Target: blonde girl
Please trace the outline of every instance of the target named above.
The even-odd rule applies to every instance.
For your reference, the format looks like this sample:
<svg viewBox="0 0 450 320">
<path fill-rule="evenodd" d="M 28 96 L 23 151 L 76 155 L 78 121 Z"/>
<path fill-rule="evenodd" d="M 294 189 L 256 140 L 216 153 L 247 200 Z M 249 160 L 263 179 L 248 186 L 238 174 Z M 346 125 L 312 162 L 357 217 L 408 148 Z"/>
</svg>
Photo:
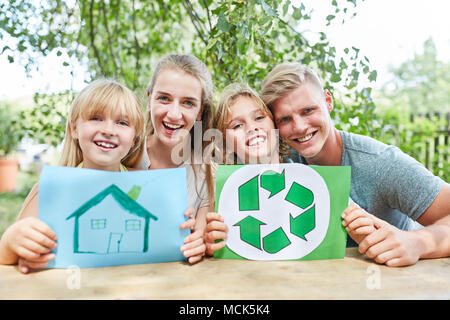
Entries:
<svg viewBox="0 0 450 320">
<path fill-rule="evenodd" d="M 279 138 L 278 133 L 275 129 L 273 117 L 270 111 L 256 92 L 246 84 L 240 83 L 234 83 L 229 85 L 223 90 L 215 116 L 213 126 L 221 132 L 223 137 L 223 145 L 215 147 L 222 150 L 224 164 L 275 163 L 280 163 L 282 156 L 287 155 L 288 148 Z M 221 248 L 225 245 L 225 241 L 215 242 L 217 239 L 226 239 L 227 227 L 223 222 L 223 218 L 218 214 L 214 212 L 210 212 L 207 216 L 207 224 L 205 234 L 206 251 L 208 255 Z"/>
<path fill-rule="evenodd" d="M 145 138 L 144 130 L 145 122 L 140 103 L 132 91 L 117 82 L 109 80 L 96 80 L 80 92 L 74 100 L 69 111 L 63 148 L 60 165 L 110 171 L 126 171 L 138 165 L 142 157 Z M 19 271 L 26 274 L 30 268 L 43 268 L 55 255 L 49 251 L 56 247 L 56 235 L 50 227 L 38 219 L 38 185 L 36 184 L 32 189 L 26 199 L 16 222 L 7 229 L 0 240 L 0 264 L 19 264 Z M 190 220 L 182 224 L 182 228 L 190 228 L 194 221 Z"/>
<path fill-rule="evenodd" d="M 275 128 L 272 114 L 257 93 L 245 83 L 232 83 L 223 90 L 215 116 L 213 126 L 221 132 L 224 139 L 223 147 L 224 163 L 229 164 L 270 163 L 281 163 L 281 157 L 287 154 L 287 148 L 283 142 L 279 140 L 279 136 Z"/>
<path fill-rule="evenodd" d="M 74 100 L 69 111 L 62 154 L 59 165 L 73 167 L 79 166 L 86 168 L 113 171 L 126 171 L 126 168 L 135 168 L 142 159 L 145 136 L 144 130 L 145 121 L 140 102 L 134 93 L 123 85 L 111 80 L 96 80 L 82 90 Z"/>
</svg>

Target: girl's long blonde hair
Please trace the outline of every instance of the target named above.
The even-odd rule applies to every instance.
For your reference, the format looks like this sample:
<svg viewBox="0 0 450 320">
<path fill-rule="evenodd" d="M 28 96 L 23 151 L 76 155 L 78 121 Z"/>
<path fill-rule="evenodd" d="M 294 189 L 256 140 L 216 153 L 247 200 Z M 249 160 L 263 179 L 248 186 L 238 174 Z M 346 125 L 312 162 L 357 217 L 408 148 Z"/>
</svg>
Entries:
<svg viewBox="0 0 450 320">
<path fill-rule="evenodd" d="M 97 114 L 101 114 L 113 110 L 119 110 L 122 115 L 128 118 L 130 125 L 134 126 L 135 130 L 135 140 L 133 145 L 126 156 L 122 160 L 122 164 L 128 167 L 136 167 L 141 160 L 144 150 L 145 132 L 144 128 L 145 122 L 141 104 L 136 96 L 131 90 L 115 81 L 106 79 L 101 79 L 93 82 L 83 89 L 76 97 L 70 107 L 66 125 L 66 129 L 63 148 L 60 161 L 60 165 L 64 166 L 75 167 L 83 160 L 83 154 L 78 142 L 73 136 L 73 129 L 77 121 L 80 119 L 86 120 Z"/>
</svg>

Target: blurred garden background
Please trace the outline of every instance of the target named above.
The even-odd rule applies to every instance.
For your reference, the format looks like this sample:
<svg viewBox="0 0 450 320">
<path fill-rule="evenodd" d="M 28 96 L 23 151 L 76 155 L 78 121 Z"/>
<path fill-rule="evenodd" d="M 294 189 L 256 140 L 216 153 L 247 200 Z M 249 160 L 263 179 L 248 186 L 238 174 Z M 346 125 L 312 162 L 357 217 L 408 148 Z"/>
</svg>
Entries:
<svg viewBox="0 0 450 320">
<path fill-rule="evenodd" d="M 366 135 L 396 146 L 422 163 L 435 174 L 450 182 L 449 148 L 450 94 L 450 21 L 447 17 L 450 7 L 447 0 L 318 0 L 298 1 L 254 0 L 199 1 L 179 0 L 72 0 L 68 1 L 0 0 L 0 165 L 3 159 L 18 161 L 16 185 L 0 191 L 0 236 L 15 219 L 30 188 L 38 181 L 43 164 L 57 164 L 65 127 L 66 114 L 75 94 L 93 79 L 106 77 L 116 79 L 134 90 L 145 107 L 145 93 L 155 62 L 165 54 L 174 52 L 194 54 L 207 64 L 213 75 L 217 100 L 223 87 L 232 81 L 245 81 L 259 91 L 261 81 L 272 67 L 282 61 L 299 61 L 313 67 L 325 81 L 325 85 L 333 94 L 336 103 L 332 116 L 338 128 Z M 0 167 L 0 182 L 7 178 Z"/>
</svg>

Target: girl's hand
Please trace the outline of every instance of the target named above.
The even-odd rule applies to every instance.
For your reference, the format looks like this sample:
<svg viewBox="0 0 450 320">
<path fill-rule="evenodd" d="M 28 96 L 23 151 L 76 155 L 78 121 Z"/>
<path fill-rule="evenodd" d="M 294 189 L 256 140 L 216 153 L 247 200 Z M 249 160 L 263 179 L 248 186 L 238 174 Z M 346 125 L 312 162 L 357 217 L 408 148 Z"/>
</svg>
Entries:
<svg viewBox="0 0 450 320">
<path fill-rule="evenodd" d="M 47 265 L 48 261 L 53 260 L 56 256 L 52 253 L 47 253 L 49 254 L 44 254 L 39 256 L 38 258 L 31 260 L 27 260 L 23 258 L 19 258 L 18 263 L 18 268 L 21 273 L 26 274 L 31 270 L 29 269 L 36 269 L 43 268 Z"/>
<path fill-rule="evenodd" d="M 182 223 L 180 226 L 181 229 L 186 229 L 190 228 L 192 233 L 185 237 L 184 244 L 180 249 L 183 254 L 188 260 L 189 263 L 193 264 L 201 260 L 204 256 L 206 247 L 203 238 L 201 229 L 197 231 L 193 230 L 195 223 L 195 218 L 190 218 L 194 212 L 193 208 L 188 208 L 185 213 L 185 216 L 189 217 L 190 219 Z"/>
<path fill-rule="evenodd" d="M 343 219 L 342 224 L 353 240 L 358 244 L 367 236 L 372 233 L 376 230 L 375 222 L 370 214 L 356 204 L 352 203 L 346 208 L 341 216 Z"/>
<path fill-rule="evenodd" d="M 48 225 L 34 217 L 29 217 L 17 221 L 5 232 L 6 239 L 6 243 L 10 250 L 20 258 L 31 261 L 40 261 L 42 256 L 46 255 L 48 261 L 55 257 L 50 254 L 50 250 L 56 248 L 56 235 Z"/>
<path fill-rule="evenodd" d="M 221 241 L 216 243 L 216 240 L 225 240 L 227 236 L 228 228 L 224 221 L 223 217 L 219 214 L 215 212 L 208 212 L 206 218 L 207 223 L 204 234 L 206 249 L 206 254 L 212 256 L 214 252 L 220 249 L 226 245 L 225 241 Z"/>
</svg>

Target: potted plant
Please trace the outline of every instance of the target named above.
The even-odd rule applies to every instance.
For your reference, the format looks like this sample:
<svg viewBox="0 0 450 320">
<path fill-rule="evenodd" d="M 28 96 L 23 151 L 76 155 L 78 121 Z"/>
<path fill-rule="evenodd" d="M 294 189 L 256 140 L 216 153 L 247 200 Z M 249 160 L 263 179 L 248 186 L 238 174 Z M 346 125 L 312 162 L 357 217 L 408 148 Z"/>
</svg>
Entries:
<svg viewBox="0 0 450 320">
<path fill-rule="evenodd" d="M 20 120 L 19 113 L 14 111 L 11 105 L 5 102 L 0 102 L 0 193 L 13 191 L 15 189 L 16 185 L 18 169 L 18 160 L 13 153 L 22 139 L 23 137 L 23 132 L 20 127 Z"/>
</svg>

